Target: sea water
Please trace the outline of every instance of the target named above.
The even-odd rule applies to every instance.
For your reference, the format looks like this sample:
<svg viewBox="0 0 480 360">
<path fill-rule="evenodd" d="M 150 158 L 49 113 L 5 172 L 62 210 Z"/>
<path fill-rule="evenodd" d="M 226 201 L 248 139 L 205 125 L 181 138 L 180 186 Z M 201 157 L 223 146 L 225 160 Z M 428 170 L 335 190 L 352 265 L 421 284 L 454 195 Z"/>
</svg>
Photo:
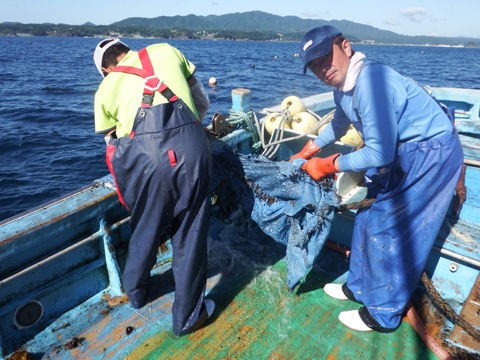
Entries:
<svg viewBox="0 0 480 360">
<path fill-rule="evenodd" d="M 93 50 L 100 39 L 56 37 L 0 37 L 0 220 L 37 206 L 73 191 L 107 174 L 104 158 L 105 145 L 102 136 L 94 134 L 93 106 L 94 95 L 101 78 L 93 63 Z M 197 67 L 196 75 L 204 84 L 209 94 L 211 103 L 207 118 L 218 112 L 228 115 L 231 104 L 231 91 L 235 88 L 247 88 L 251 90 L 252 110 L 257 111 L 280 102 L 288 95 L 307 96 L 330 90 L 310 73 L 304 74 L 297 43 L 270 42 L 142 39 L 122 39 L 134 50 L 153 43 L 165 41 L 180 49 Z M 480 49 L 418 46 L 386 46 L 353 44 L 353 48 L 366 54 L 369 59 L 385 63 L 423 85 L 474 88 L 480 88 Z M 217 85 L 212 88 L 207 85 L 210 77 L 217 77 Z"/>
</svg>

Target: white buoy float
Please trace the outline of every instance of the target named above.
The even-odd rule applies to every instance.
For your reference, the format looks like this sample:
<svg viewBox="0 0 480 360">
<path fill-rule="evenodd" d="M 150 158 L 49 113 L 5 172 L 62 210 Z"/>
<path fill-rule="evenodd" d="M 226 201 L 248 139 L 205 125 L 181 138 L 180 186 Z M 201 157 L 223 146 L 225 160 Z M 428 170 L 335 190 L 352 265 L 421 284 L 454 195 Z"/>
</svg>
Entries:
<svg viewBox="0 0 480 360">
<path fill-rule="evenodd" d="M 284 117 L 281 113 L 271 113 L 266 116 L 266 117 L 264 121 L 265 123 L 265 130 L 271 135 L 275 129 L 280 128 L 282 128 L 282 124 L 281 123 Z M 285 121 L 283 123 L 283 128 L 285 129 L 291 129 L 289 122 Z"/>
<path fill-rule="evenodd" d="M 300 98 L 292 95 L 285 98 L 282 102 L 280 106 L 282 112 L 286 112 L 287 111 L 289 112 L 289 116 L 292 117 L 297 114 L 301 112 L 306 112 L 307 110 L 306 106 Z"/>
<path fill-rule="evenodd" d="M 215 77 L 210 77 L 208 81 L 208 85 L 212 87 L 216 86 L 217 82 L 217 78 Z"/>
<path fill-rule="evenodd" d="M 300 133 L 309 134 L 317 134 L 318 121 L 316 117 L 310 113 L 306 111 L 302 111 L 294 115 L 292 119 L 291 126 L 292 130 Z"/>
</svg>

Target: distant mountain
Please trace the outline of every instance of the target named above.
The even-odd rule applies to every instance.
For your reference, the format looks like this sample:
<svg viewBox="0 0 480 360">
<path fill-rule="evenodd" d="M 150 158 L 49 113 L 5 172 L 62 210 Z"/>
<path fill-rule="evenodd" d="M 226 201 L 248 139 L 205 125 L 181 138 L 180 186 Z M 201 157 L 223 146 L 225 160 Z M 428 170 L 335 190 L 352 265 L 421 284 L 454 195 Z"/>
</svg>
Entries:
<svg viewBox="0 0 480 360">
<path fill-rule="evenodd" d="M 197 16 L 192 14 L 184 16 L 161 16 L 152 18 L 132 17 L 107 25 L 95 25 L 90 22 L 80 25 L 54 24 L 25 24 L 10 22 L 0 23 L 0 35 L 72 36 L 106 36 L 172 38 L 203 39 L 241 39 L 267 41 L 299 41 L 305 32 L 316 26 L 330 24 L 340 29 L 347 38 L 353 42 L 360 42 L 376 44 L 423 44 L 480 47 L 480 39 L 473 38 L 455 37 L 408 36 L 345 20 L 337 20 L 303 19 L 296 16 L 279 16 L 260 11 L 241 12 L 222 15 Z"/>
<path fill-rule="evenodd" d="M 140 25 L 158 29 L 170 29 L 174 28 L 200 31 L 231 30 L 246 32 L 251 31 L 280 32 L 284 33 L 297 32 L 302 32 L 318 23 L 318 21 L 312 20 L 304 20 L 300 18 L 292 16 L 283 17 L 258 11 L 253 11 L 249 12 L 218 15 L 199 16 L 195 15 L 177 16 L 163 16 L 152 18 L 128 18 L 109 25 L 122 27 L 127 26 L 138 26 Z"/>
<path fill-rule="evenodd" d="M 161 16 L 154 18 L 150 18 L 134 17 L 130 18 L 110 24 L 110 26 L 119 27 L 148 27 L 154 29 L 173 29 L 196 30 L 196 31 L 201 30 L 212 29 L 212 24 L 202 16 L 190 15 L 184 16 L 173 16 L 169 17 L 165 16 Z"/>
<path fill-rule="evenodd" d="M 314 27 L 327 24 L 337 27 L 351 40 L 380 43 L 407 44 L 440 44 L 453 45 L 473 43 L 480 46 L 480 39 L 470 38 L 437 37 L 425 36 L 412 36 L 402 35 L 389 31 L 379 29 L 374 27 L 345 20 L 336 20 L 328 21 L 324 20 L 304 19 L 294 16 L 282 16 L 274 15 L 260 11 L 251 11 L 249 12 L 202 16 L 193 15 L 181 16 L 163 16 L 152 18 L 128 18 L 109 25 L 121 28 L 135 26 L 141 26 L 153 29 L 179 29 L 197 31 L 223 31 L 227 30 L 245 32 L 271 32 L 281 34 L 290 34 L 295 33 L 302 34 Z"/>
</svg>

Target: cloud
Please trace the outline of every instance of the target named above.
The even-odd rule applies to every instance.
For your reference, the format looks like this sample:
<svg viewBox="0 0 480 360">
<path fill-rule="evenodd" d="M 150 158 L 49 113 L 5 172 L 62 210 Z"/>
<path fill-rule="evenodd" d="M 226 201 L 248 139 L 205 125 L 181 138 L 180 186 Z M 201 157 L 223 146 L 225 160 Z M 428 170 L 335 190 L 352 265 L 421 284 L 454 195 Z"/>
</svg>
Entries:
<svg viewBox="0 0 480 360">
<path fill-rule="evenodd" d="M 406 18 L 412 22 L 421 22 L 427 18 L 431 16 L 430 15 L 423 7 L 412 7 L 408 8 L 405 8 L 401 10 L 401 12 L 402 16 Z"/>
</svg>

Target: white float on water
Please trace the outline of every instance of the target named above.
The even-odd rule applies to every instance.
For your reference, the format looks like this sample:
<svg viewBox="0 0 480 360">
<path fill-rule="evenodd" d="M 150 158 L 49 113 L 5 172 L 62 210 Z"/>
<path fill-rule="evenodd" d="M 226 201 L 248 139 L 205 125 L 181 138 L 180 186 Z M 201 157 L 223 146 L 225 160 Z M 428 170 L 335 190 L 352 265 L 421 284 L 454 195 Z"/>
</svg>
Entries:
<svg viewBox="0 0 480 360">
<path fill-rule="evenodd" d="M 217 83 L 217 78 L 215 77 L 210 77 L 208 81 L 208 85 L 212 87 L 216 85 Z"/>
</svg>

